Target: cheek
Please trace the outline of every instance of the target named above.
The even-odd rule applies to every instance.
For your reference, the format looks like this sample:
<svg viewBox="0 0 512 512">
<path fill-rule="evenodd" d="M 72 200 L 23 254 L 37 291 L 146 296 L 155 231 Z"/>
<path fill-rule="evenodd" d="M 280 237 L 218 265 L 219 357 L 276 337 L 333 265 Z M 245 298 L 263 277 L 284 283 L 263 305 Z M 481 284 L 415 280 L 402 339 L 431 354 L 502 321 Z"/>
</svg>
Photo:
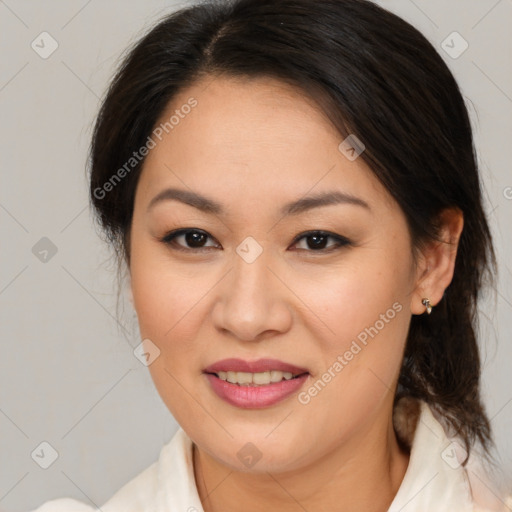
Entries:
<svg viewBox="0 0 512 512">
<path fill-rule="evenodd" d="M 200 290 L 196 287 L 191 285 L 190 269 L 170 261 L 163 249 L 158 246 L 159 242 L 147 240 L 146 236 L 134 234 L 133 240 L 130 272 L 131 276 L 131 284 L 135 308 L 137 312 L 142 337 L 163 341 L 171 337 L 173 333 L 179 326 L 178 321 L 198 301 Z"/>
<path fill-rule="evenodd" d="M 139 244 L 134 237 L 131 268 L 131 282 L 134 304 L 137 313 L 141 339 L 151 339 L 160 351 L 160 356 L 148 367 L 158 389 L 166 388 L 176 396 L 182 392 L 178 383 L 173 380 L 173 375 L 190 390 L 190 384 L 194 385 L 201 371 L 198 359 L 208 345 L 211 337 L 202 331 L 205 327 L 209 309 L 208 294 L 219 280 L 218 272 L 210 271 L 204 266 L 200 269 L 192 262 L 186 263 L 171 259 L 164 249 L 141 236 Z"/>
<path fill-rule="evenodd" d="M 399 281 L 388 266 L 388 274 L 381 268 L 364 266 L 364 271 L 353 267 L 350 272 L 337 274 L 341 277 L 325 281 L 322 294 L 317 287 L 316 296 L 311 289 L 307 291 L 317 313 L 330 330 L 323 329 L 324 335 L 312 333 L 309 353 L 314 354 L 317 359 L 317 372 L 298 398 L 300 410 L 309 417 L 315 417 L 322 426 L 326 438 L 338 441 L 349 438 L 373 422 L 376 413 L 392 392 L 399 371 L 410 318 L 406 305 L 406 283 Z"/>
<path fill-rule="evenodd" d="M 193 342 L 193 326 L 197 324 L 196 315 L 200 314 L 200 299 L 204 292 L 199 286 L 191 286 L 191 277 L 164 258 L 161 252 L 154 249 L 150 243 L 136 245 L 132 253 L 131 268 L 131 283 L 135 308 L 137 313 L 141 339 L 150 339 L 160 350 L 159 356 L 149 365 L 148 369 L 158 392 L 171 413 L 180 425 L 188 427 L 191 421 L 196 420 L 198 413 L 196 400 L 191 399 L 191 395 L 196 395 L 195 387 L 200 372 L 190 364 L 197 356 L 198 348 Z M 198 279 L 196 285 L 202 280 Z"/>
<path fill-rule="evenodd" d="M 178 276 L 173 274 L 158 272 L 158 267 L 151 265 L 151 267 L 132 271 L 132 286 L 135 308 L 137 313 L 142 336 L 151 338 L 162 339 L 173 332 L 173 327 L 185 306 L 192 301 L 195 292 Z"/>
<path fill-rule="evenodd" d="M 407 321 L 406 315 L 407 299 L 411 285 L 410 280 L 404 271 L 410 264 L 410 260 L 399 254 L 392 254 L 387 258 L 381 258 L 382 251 L 372 250 L 349 257 L 340 265 L 327 271 L 323 268 L 307 272 L 308 278 L 296 276 L 294 290 L 311 308 L 312 312 L 323 322 L 317 322 L 330 346 L 339 344 L 338 348 L 343 348 L 339 341 L 357 338 L 361 332 L 360 339 L 364 340 L 365 329 L 376 324 L 379 331 L 391 330 L 390 327 Z"/>
<path fill-rule="evenodd" d="M 408 296 L 411 282 L 409 275 L 404 269 L 408 269 L 412 263 L 406 248 L 397 247 L 395 251 L 390 245 L 386 259 L 380 255 L 387 253 L 384 249 L 363 251 L 354 260 L 346 258 L 346 265 L 326 274 L 319 273 L 310 277 L 307 282 L 302 280 L 302 287 L 296 292 L 303 297 L 307 297 L 311 308 L 321 320 L 316 322 L 320 329 L 312 338 L 312 350 L 321 356 L 322 364 L 316 379 L 323 376 L 334 383 L 329 387 L 334 394 L 324 393 L 324 400 L 333 400 L 341 406 L 358 402 L 363 396 L 368 397 L 368 393 L 374 393 L 375 397 L 385 394 L 393 385 L 400 367 L 410 321 Z M 340 393 L 340 400 L 333 395 L 350 385 L 351 393 Z M 323 374 L 330 368 L 336 379 Z"/>
</svg>

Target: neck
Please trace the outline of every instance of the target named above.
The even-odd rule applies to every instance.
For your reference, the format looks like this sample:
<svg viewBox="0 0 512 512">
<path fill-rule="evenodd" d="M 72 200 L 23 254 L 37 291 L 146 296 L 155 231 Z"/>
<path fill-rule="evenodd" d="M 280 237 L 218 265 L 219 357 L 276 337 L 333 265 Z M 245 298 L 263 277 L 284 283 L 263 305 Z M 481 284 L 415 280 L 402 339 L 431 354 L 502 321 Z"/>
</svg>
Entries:
<svg viewBox="0 0 512 512">
<path fill-rule="evenodd" d="M 341 512 L 382 512 L 387 511 L 404 477 L 409 461 L 409 454 L 398 445 L 391 417 L 385 421 L 375 421 L 366 429 L 361 429 L 357 437 L 331 451 L 312 465 L 284 473 L 261 472 L 257 473 L 237 472 L 221 463 L 193 445 L 194 472 L 199 495 L 205 512 L 239 512 L 241 502 L 245 512 L 260 512 L 277 509 L 281 512 L 296 512 L 300 510 L 337 510 Z"/>
</svg>

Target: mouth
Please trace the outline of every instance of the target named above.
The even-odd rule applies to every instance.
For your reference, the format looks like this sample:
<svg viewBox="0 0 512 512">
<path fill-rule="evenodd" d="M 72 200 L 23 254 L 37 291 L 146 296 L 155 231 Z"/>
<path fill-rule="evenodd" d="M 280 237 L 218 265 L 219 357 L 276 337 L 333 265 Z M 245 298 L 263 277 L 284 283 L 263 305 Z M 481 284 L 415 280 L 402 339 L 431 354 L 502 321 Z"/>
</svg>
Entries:
<svg viewBox="0 0 512 512">
<path fill-rule="evenodd" d="M 215 373 L 205 372 L 206 373 L 215 376 L 221 380 L 240 386 L 249 386 L 253 387 L 258 386 L 262 386 L 289 380 L 296 379 L 309 373 L 307 372 L 298 374 L 294 374 L 291 372 L 285 372 L 278 370 L 272 370 L 270 371 L 258 372 L 254 373 L 248 372 L 222 371 L 214 372 Z"/>
<path fill-rule="evenodd" d="M 204 369 L 203 372 L 216 395 L 233 406 L 246 409 L 259 409 L 273 405 L 285 399 L 299 390 L 307 380 L 310 374 L 306 369 L 274 359 L 262 359 L 252 362 L 239 359 L 227 359 L 218 362 Z"/>
</svg>

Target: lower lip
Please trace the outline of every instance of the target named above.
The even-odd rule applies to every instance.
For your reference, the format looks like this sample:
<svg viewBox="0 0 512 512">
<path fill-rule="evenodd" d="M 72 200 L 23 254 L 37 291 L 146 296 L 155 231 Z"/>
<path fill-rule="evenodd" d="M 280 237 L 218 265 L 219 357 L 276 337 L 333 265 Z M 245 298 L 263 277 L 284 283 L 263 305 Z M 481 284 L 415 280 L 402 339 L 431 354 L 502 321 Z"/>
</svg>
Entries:
<svg viewBox="0 0 512 512">
<path fill-rule="evenodd" d="M 265 385 L 253 386 L 242 386 L 225 381 L 212 374 L 205 374 L 213 390 L 219 397 L 232 405 L 242 408 L 255 409 L 267 407 L 280 402 L 300 389 L 310 374 L 307 373 L 295 378 Z"/>
</svg>

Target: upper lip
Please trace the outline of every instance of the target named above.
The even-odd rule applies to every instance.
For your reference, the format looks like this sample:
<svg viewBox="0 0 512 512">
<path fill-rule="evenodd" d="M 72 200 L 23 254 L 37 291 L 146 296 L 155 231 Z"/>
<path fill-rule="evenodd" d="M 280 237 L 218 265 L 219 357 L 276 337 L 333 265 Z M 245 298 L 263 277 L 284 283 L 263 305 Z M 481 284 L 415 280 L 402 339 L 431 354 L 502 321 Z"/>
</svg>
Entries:
<svg viewBox="0 0 512 512">
<path fill-rule="evenodd" d="M 267 358 L 250 361 L 234 358 L 229 358 L 218 361 L 204 369 L 204 372 L 209 373 L 216 373 L 222 371 L 231 371 L 240 372 L 257 373 L 274 370 L 285 372 L 289 372 L 295 375 L 300 375 L 305 373 L 309 373 L 308 370 L 279 360 Z"/>
</svg>

